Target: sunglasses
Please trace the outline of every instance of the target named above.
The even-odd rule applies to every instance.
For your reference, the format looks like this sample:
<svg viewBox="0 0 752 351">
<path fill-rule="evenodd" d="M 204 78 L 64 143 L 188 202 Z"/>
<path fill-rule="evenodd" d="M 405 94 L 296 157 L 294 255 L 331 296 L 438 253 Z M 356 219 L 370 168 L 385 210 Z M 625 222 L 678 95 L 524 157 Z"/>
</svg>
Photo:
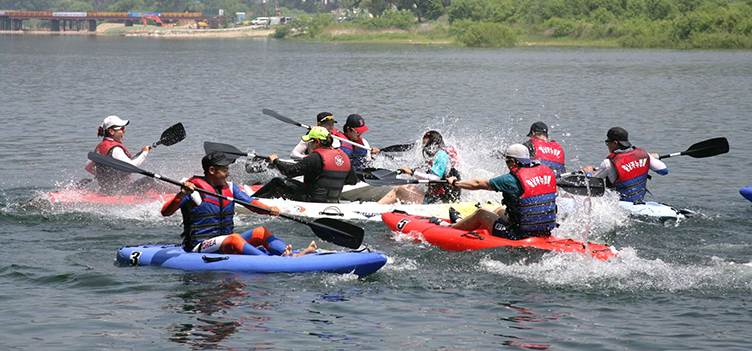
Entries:
<svg viewBox="0 0 752 351">
<path fill-rule="evenodd" d="M 609 140 L 608 139 L 604 141 L 605 144 L 609 144 L 615 142 L 611 140 Z"/>
<path fill-rule="evenodd" d="M 334 119 L 334 117 L 332 116 L 328 116 L 320 120 L 320 122 L 327 121 L 333 121 Z"/>
<path fill-rule="evenodd" d="M 110 128 L 117 131 L 118 130 L 122 130 L 124 131 L 125 126 L 117 126 L 116 127 L 112 127 Z"/>
</svg>

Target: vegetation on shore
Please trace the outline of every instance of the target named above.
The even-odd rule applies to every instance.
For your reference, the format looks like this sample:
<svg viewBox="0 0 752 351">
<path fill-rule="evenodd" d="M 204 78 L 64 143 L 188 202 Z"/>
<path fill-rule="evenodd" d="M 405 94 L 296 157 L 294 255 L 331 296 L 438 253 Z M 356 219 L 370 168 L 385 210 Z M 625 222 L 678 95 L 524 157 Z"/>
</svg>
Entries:
<svg viewBox="0 0 752 351">
<path fill-rule="evenodd" d="M 329 14 L 297 16 L 290 24 L 277 28 L 274 37 L 322 41 L 348 41 L 389 40 L 419 43 L 451 43 L 473 47 L 508 47 L 530 43 L 549 45 L 615 46 L 637 48 L 711 49 L 752 49 L 752 0 L 547 0 L 528 0 L 515 2 L 510 0 L 453 0 L 435 20 L 426 15 L 418 23 L 415 11 L 389 9 L 382 12 L 379 17 L 353 16 L 344 22 L 338 22 Z"/>
<path fill-rule="evenodd" d="M 327 0 L 277 0 L 282 16 L 293 16 L 292 23 L 277 27 L 274 37 L 321 41 L 378 41 L 452 44 L 473 47 L 509 47 L 519 45 L 558 45 L 613 46 L 637 48 L 712 49 L 752 49 L 752 0 Z M 0 0 L 0 9 L 36 11 L 109 11 L 142 12 L 152 11 L 203 12 L 220 9 L 234 22 L 236 12 L 246 12 L 250 18 L 258 16 L 273 16 L 276 11 L 271 1 L 241 0 L 74 0 Z"/>
</svg>

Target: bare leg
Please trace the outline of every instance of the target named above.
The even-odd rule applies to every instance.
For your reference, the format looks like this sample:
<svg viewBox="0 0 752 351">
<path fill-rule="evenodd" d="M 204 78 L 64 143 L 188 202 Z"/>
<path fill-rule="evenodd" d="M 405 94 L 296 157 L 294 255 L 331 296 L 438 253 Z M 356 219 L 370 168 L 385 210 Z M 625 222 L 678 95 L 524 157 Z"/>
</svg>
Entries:
<svg viewBox="0 0 752 351">
<path fill-rule="evenodd" d="M 302 251 L 299 253 L 293 254 L 293 257 L 297 257 L 311 253 L 315 252 L 317 248 L 315 241 L 312 241 L 307 248 Z"/>
<path fill-rule="evenodd" d="M 398 200 L 403 203 L 407 203 L 411 204 L 418 203 L 422 203 L 425 193 L 424 191 L 418 188 L 407 185 L 403 185 L 394 187 L 388 194 L 378 201 L 379 204 L 387 204 L 396 203 Z"/>
<path fill-rule="evenodd" d="M 495 221 L 500 217 L 497 213 L 481 208 L 456 223 L 451 225 L 452 228 L 469 231 L 481 229 L 491 230 Z M 504 211 L 503 206 L 500 211 Z M 495 210 L 499 212 L 499 209 Z"/>
</svg>

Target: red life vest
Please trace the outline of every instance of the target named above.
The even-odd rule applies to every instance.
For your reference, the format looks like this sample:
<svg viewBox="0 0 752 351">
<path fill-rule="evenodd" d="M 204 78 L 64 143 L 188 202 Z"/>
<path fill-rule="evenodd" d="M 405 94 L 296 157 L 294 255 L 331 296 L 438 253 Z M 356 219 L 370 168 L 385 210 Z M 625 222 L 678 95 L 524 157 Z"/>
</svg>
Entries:
<svg viewBox="0 0 752 351">
<path fill-rule="evenodd" d="M 343 186 L 351 169 L 351 163 L 347 155 L 339 149 L 320 148 L 313 151 L 321 156 L 323 163 L 323 167 L 322 172 L 316 175 L 306 175 L 304 180 L 306 191 L 311 202 L 319 202 L 338 203 L 340 199 Z"/>
<path fill-rule="evenodd" d="M 556 172 L 561 173 L 565 172 L 565 157 L 563 149 L 557 142 L 540 139 L 533 137 L 526 143 L 531 151 L 531 159 L 539 160 L 541 164 L 544 164 Z"/>
<path fill-rule="evenodd" d="M 131 178 L 130 173 L 117 170 L 113 168 L 102 165 L 97 165 L 96 179 L 100 187 L 100 191 L 104 194 L 115 194 L 123 190 L 125 185 L 130 182 Z M 131 156 L 130 152 L 120 143 L 110 137 L 106 137 L 95 147 L 94 152 L 107 156 L 111 156 L 114 148 L 119 147 L 123 150 L 127 157 L 130 158 Z"/>
<path fill-rule="evenodd" d="M 620 193 L 621 199 L 623 201 L 637 202 L 642 200 L 647 192 L 646 185 L 650 166 L 649 155 L 645 150 L 635 148 L 634 150 L 624 153 L 611 153 L 608 157 L 617 173 L 617 178 L 612 186 Z"/>
<path fill-rule="evenodd" d="M 230 201 L 211 195 L 200 193 L 202 202 L 198 207 L 189 199 L 189 203 L 180 208 L 183 215 L 185 244 L 189 245 L 196 240 L 204 240 L 219 235 L 229 234 L 233 233 L 234 202 Z M 216 189 L 211 185 L 202 177 L 195 176 L 188 180 L 197 186 L 197 187 L 210 192 L 216 192 Z M 233 188 L 232 183 L 225 183 L 221 189 L 221 194 L 228 197 L 234 197 Z"/>
<path fill-rule="evenodd" d="M 555 203 L 557 190 L 555 175 L 551 169 L 544 165 L 538 164 L 530 167 L 515 167 L 509 171 L 521 182 L 523 192 L 517 202 L 506 198 L 502 201 L 507 207 L 506 212 L 509 217 L 509 223 L 527 237 L 534 236 L 547 236 L 556 226 L 556 216 L 557 208 Z"/>
</svg>

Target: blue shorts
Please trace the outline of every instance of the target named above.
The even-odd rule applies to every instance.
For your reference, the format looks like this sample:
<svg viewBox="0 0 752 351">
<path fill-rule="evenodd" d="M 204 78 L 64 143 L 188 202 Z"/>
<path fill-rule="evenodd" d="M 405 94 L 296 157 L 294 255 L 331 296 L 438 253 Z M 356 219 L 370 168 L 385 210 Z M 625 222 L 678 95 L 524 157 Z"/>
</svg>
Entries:
<svg viewBox="0 0 752 351">
<path fill-rule="evenodd" d="M 494 222 L 491 234 L 494 236 L 499 237 L 506 239 L 513 240 L 518 240 L 522 238 L 518 238 L 514 231 L 509 227 L 509 222 L 500 217 Z"/>
</svg>

